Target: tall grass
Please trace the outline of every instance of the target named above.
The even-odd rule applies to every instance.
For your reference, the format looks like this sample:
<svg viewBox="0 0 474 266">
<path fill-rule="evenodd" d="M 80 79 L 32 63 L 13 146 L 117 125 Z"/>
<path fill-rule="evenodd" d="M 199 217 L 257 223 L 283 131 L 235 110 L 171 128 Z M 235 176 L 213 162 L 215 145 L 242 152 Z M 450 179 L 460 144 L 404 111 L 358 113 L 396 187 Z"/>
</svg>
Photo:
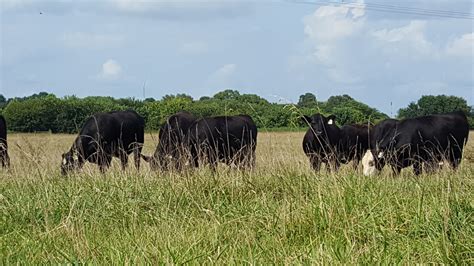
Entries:
<svg viewBox="0 0 474 266">
<path fill-rule="evenodd" d="M 12 167 L 9 171 L 0 170 L 0 255 L 3 265 L 20 262 L 39 263 L 87 262 L 96 264 L 123 263 L 319 263 L 324 264 L 425 263 L 474 264 L 474 145 L 469 142 L 461 168 L 456 172 L 447 169 L 437 173 L 415 177 L 410 169 L 405 169 L 400 177 L 391 177 L 389 170 L 376 177 L 363 177 L 360 169 L 355 173 L 349 164 L 336 174 L 327 173 L 313 174 L 301 147 L 302 133 L 261 133 L 258 141 L 256 170 L 250 171 L 238 171 L 221 165 L 215 173 L 206 168 L 180 174 L 151 172 L 147 166 L 138 173 L 131 165 L 122 173 L 117 158 L 106 174 L 101 174 L 95 165 L 87 165 L 82 172 L 66 177 L 60 176 L 61 153 L 67 150 L 74 139 L 73 135 L 15 134 L 9 136 Z M 143 153 L 151 154 L 156 143 L 148 135 Z"/>
</svg>

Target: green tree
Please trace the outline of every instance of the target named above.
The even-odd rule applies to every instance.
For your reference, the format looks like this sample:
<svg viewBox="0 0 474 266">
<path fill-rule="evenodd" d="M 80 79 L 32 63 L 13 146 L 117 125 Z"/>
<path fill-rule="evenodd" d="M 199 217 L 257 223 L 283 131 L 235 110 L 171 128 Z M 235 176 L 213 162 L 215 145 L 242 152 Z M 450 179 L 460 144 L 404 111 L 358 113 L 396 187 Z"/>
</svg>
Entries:
<svg viewBox="0 0 474 266">
<path fill-rule="evenodd" d="M 185 99 L 190 101 L 194 101 L 193 100 L 192 96 L 182 93 L 183 94 L 179 94 L 173 95 L 174 94 L 168 95 L 166 95 L 162 97 L 162 101 L 174 100 L 175 99 L 180 98 Z"/>
<path fill-rule="evenodd" d="M 460 110 L 469 115 L 471 112 L 471 107 L 468 105 L 466 100 L 461 97 L 454 96 L 440 95 L 435 96 L 431 95 L 423 95 L 416 103 L 412 102 L 405 108 L 401 108 L 398 112 L 398 118 L 409 118 L 433 114 L 441 114 Z"/>
<path fill-rule="evenodd" d="M 299 100 L 297 104 L 298 108 L 299 107 L 316 108 L 318 105 L 318 103 L 315 95 L 309 92 L 302 95 L 300 95 Z"/>
<path fill-rule="evenodd" d="M 237 100 L 240 95 L 240 93 L 236 90 L 234 90 L 229 89 L 216 93 L 213 97 L 213 99 L 222 100 Z"/>
<path fill-rule="evenodd" d="M 59 132 L 57 114 L 61 112 L 61 101 L 53 95 L 48 95 L 40 97 L 34 97 L 24 100 L 13 100 L 7 105 L 3 112 L 9 123 L 9 129 L 15 131 L 25 132 L 46 131 L 50 130 L 53 132 Z"/>
<path fill-rule="evenodd" d="M 1 93 L 0 95 L 0 110 L 4 108 L 7 104 L 7 100 Z"/>
<path fill-rule="evenodd" d="M 340 125 L 355 124 L 362 123 L 366 123 L 367 119 L 365 115 L 359 110 L 354 108 L 348 107 L 336 107 L 335 109 L 334 107 L 332 114 L 336 115 L 336 123 Z"/>
</svg>

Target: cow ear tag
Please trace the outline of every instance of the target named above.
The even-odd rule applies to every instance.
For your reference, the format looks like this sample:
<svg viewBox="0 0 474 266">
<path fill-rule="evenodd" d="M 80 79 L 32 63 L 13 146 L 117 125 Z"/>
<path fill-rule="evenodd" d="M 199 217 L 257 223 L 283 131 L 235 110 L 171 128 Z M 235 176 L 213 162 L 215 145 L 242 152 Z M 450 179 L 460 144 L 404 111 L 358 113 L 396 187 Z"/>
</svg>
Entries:
<svg viewBox="0 0 474 266">
<path fill-rule="evenodd" d="M 327 123 L 328 125 L 332 125 L 333 124 L 333 120 L 331 118 Z"/>
</svg>

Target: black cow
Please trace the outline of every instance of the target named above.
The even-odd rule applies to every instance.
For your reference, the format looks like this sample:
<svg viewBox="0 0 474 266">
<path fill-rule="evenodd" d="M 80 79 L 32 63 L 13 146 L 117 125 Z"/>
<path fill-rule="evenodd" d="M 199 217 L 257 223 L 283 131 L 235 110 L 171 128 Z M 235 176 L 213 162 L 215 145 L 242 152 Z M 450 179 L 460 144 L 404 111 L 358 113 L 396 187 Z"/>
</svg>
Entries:
<svg viewBox="0 0 474 266">
<path fill-rule="evenodd" d="M 316 114 L 310 117 L 305 115 L 303 118 L 304 122 L 310 125 L 303 139 L 303 149 L 310 161 L 312 168 L 316 171 L 320 170 L 321 163 L 325 163 L 328 170 L 339 168 L 340 163 L 338 159 L 338 148 L 341 137 L 341 130 L 335 124 L 335 116 L 333 115 L 326 117 L 320 114 Z"/>
<path fill-rule="evenodd" d="M 389 164 L 395 174 L 399 174 L 401 169 L 412 165 L 415 175 L 421 174 L 423 164 L 430 169 L 437 167 L 443 160 L 447 160 L 454 169 L 457 168 L 462 158 L 462 150 L 468 138 L 469 130 L 467 118 L 463 112 L 459 111 L 441 115 L 431 115 L 402 120 L 400 121 L 392 119 L 385 120 L 376 125 L 371 132 L 370 151 L 366 153 L 363 160 L 364 168 L 364 174 L 369 175 L 381 170 L 385 164 Z"/>
<path fill-rule="evenodd" d="M 308 157 L 311 165 L 315 171 L 319 171 L 321 163 L 325 163 L 328 170 L 337 170 L 341 163 L 348 163 L 352 161 L 355 169 L 359 163 L 368 147 L 369 125 L 346 125 L 340 128 L 335 123 L 335 116 L 333 115 L 326 117 L 320 114 L 316 114 L 311 117 L 305 116 L 302 119 L 311 126 L 310 127 L 303 138 L 303 150 Z"/>
<path fill-rule="evenodd" d="M 1 114 L 0 116 L 0 165 L 3 167 L 9 167 L 10 163 L 10 159 L 8 154 L 7 135 L 7 125 L 5 120 L 3 116 Z"/>
<path fill-rule="evenodd" d="M 255 165 L 255 153 L 257 142 L 257 128 L 251 117 L 247 115 L 239 115 L 235 116 L 222 116 L 199 119 L 192 124 L 189 131 L 188 143 L 192 158 L 192 165 L 198 167 L 200 162 L 210 164 L 212 169 L 216 167 L 218 162 L 223 162 L 229 165 L 235 164 L 237 167 L 248 168 L 253 168 Z"/>
<path fill-rule="evenodd" d="M 162 170 L 168 170 L 173 168 L 176 170 L 181 170 L 187 161 L 187 152 L 185 139 L 189 129 L 193 122 L 197 120 L 195 116 L 189 112 L 181 111 L 169 117 L 164 125 L 161 126 L 159 133 L 159 142 L 153 155 L 154 156 L 148 156 L 142 155 L 142 157 L 145 161 L 149 162 L 152 169 L 155 170 L 159 168 Z"/>
<path fill-rule="evenodd" d="M 70 170 L 80 169 L 86 161 L 98 164 L 103 173 L 110 165 L 113 156 L 120 158 L 123 170 L 127 166 L 128 160 L 128 155 L 133 152 L 136 168 L 139 169 L 140 165 L 140 157 L 141 151 L 144 141 L 144 119 L 134 111 L 116 111 L 105 113 L 98 113 L 87 119 L 74 143 L 69 151 L 62 155 L 62 162 L 61 169 L 63 174 L 67 174 Z"/>
<path fill-rule="evenodd" d="M 351 125 L 345 125 L 341 127 L 341 137 L 338 148 L 339 154 L 339 158 L 342 163 L 348 163 L 353 160 L 354 169 L 358 169 L 357 168 L 366 151 L 369 147 L 369 135 L 371 124 L 353 124 Z"/>
</svg>

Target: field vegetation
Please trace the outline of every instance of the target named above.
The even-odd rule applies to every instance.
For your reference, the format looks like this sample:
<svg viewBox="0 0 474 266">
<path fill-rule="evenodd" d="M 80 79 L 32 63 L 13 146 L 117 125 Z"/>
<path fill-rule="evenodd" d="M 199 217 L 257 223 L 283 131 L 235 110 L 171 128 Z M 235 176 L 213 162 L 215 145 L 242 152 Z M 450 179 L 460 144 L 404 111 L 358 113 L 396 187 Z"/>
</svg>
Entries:
<svg viewBox="0 0 474 266">
<path fill-rule="evenodd" d="M 122 173 L 117 158 L 107 174 L 101 174 L 97 166 L 89 164 L 79 173 L 64 177 L 59 170 L 61 156 L 72 144 L 75 135 L 40 133 L 16 133 L 9 136 L 12 167 L 9 171 L 0 170 L 0 252 L 1 264 L 32 263 L 90 263 L 94 264 L 153 263 L 220 263 L 243 263 L 380 264 L 444 263 L 449 264 L 474 264 L 474 137 L 472 133 L 460 169 L 456 172 L 446 168 L 437 173 L 415 177 L 410 169 L 403 170 L 401 176 L 393 177 L 387 169 L 379 176 L 364 177 L 360 168 L 354 172 L 350 166 L 344 166 L 336 175 L 323 171 L 318 174 L 313 173 L 301 148 L 302 132 L 261 132 L 258 141 L 256 170 L 244 172 L 221 165 L 215 173 L 206 168 L 180 174 L 152 172 L 142 160 L 142 170 L 137 171 L 130 162 L 128 170 Z M 157 134 L 147 134 L 144 153 L 151 154 L 157 141 Z"/>
</svg>

